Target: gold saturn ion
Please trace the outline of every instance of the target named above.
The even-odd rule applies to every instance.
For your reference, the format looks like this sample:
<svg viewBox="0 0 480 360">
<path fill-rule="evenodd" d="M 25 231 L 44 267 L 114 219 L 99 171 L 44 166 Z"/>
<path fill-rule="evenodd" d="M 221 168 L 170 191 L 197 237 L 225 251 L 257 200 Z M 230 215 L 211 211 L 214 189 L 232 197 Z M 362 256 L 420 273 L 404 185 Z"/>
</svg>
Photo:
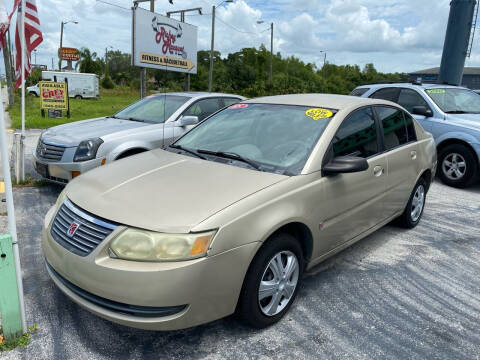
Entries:
<svg viewBox="0 0 480 360">
<path fill-rule="evenodd" d="M 434 140 L 402 107 L 387 101 L 336 95 L 305 94 L 258 98 L 233 105 L 212 115 L 169 147 L 140 154 L 91 171 L 73 180 L 46 215 L 42 236 L 48 272 L 56 285 L 71 299 L 95 314 L 121 324 L 144 329 L 167 330 L 186 328 L 221 318 L 236 312 L 247 324 L 259 328 L 274 324 L 288 311 L 299 289 L 303 272 L 395 219 L 408 228 L 416 226 L 421 218 L 428 189 L 436 169 L 436 154 Z"/>
</svg>

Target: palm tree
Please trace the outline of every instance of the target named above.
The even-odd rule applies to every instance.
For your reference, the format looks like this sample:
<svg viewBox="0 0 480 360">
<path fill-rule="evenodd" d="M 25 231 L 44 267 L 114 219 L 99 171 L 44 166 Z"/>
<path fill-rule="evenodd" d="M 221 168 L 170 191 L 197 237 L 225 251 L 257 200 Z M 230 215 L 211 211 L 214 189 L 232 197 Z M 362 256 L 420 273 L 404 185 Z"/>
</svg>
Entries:
<svg viewBox="0 0 480 360">
<path fill-rule="evenodd" d="M 102 68 L 101 64 L 101 60 L 97 57 L 97 53 L 95 52 L 92 53 L 88 48 L 81 48 L 79 52 L 80 58 L 75 65 L 75 69 L 83 73 L 90 73 L 101 74 Z"/>
</svg>

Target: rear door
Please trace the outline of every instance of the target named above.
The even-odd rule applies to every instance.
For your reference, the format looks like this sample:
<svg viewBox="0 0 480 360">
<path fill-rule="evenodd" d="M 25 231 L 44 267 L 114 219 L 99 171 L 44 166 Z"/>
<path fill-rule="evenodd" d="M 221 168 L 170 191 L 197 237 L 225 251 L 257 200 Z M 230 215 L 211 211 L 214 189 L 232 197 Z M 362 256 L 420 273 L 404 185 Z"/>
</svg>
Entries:
<svg viewBox="0 0 480 360">
<path fill-rule="evenodd" d="M 379 127 L 374 115 L 372 107 L 368 106 L 354 111 L 343 121 L 332 141 L 326 162 L 337 156 L 357 156 L 366 158 L 369 164 L 368 170 L 360 172 L 335 175 L 326 177 L 324 182 L 319 183 L 323 192 L 322 198 L 325 203 L 319 205 L 328 207 L 329 218 L 323 219 L 322 240 L 329 243 L 318 247 L 325 251 L 331 250 L 345 242 L 350 240 L 378 224 L 384 219 L 384 196 L 386 188 L 386 178 L 385 174 L 387 166 L 386 155 L 382 153 L 382 147 Z"/>
<path fill-rule="evenodd" d="M 417 157 L 417 142 L 413 119 L 409 114 L 398 108 L 387 106 L 375 106 L 375 112 L 381 125 L 383 136 L 384 152 L 387 161 L 386 178 L 385 217 L 388 217 L 398 212 L 403 210 L 413 189 L 420 167 Z"/>
</svg>

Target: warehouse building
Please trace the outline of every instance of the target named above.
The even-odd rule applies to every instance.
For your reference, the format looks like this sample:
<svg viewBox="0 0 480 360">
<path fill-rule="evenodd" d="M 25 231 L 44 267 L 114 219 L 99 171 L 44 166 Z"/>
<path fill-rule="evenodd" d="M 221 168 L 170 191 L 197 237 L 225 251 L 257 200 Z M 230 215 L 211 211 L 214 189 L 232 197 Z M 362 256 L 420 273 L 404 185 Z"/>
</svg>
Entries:
<svg viewBox="0 0 480 360">
<path fill-rule="evenodd" d="M 480 67 L 465 67 L 462 82 L 462 86 L 472 89 L 480 89 Z M 413 82 L 420 78 L 422 79 L 422 83 L 436 83 L 438 78 L 440 68 L 436 66 L 435 68 L 431 68 L 414 72 L 409 74 L 409 80 Z"/>
</svg>

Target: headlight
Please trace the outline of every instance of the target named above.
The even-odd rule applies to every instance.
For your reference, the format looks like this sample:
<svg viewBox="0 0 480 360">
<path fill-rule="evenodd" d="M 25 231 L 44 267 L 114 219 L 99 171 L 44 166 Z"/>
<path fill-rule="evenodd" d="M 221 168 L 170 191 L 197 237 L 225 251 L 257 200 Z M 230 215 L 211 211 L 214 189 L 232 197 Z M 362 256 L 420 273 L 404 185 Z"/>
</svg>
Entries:
<svg viewBox="0 0 480 360">
<path fill-rule="evenodd" d="M 58 208 L 64 201 L 67 197 L 66 196 L 66 192 L 64 188 L 61 193 L 59 195 L 56 202 L 56 208 Z"/>
<path fill-rule="evenodd" d="M 136 229 L 127 229 L 111 242 L 110 249 L 116 257 L 127 260 L 146 261 L 153 262 L 187 260 L 205 256 L 211 242 L 216 232 L 214 231 L 192 234 L 173 234 L 159 233 Z"/>
<path fill-rule="evenodd" d="M 94 159 L 96 156 L 98 149 L 103 142 L 103 140 L 99 138 L 95 138 L 97 139 L 92 139 L 84 141 L 81 142 L 77 148 L 76 152 L 75 153 L 73 161 L 76 162 L 84 161 Z"/>
</svg>

